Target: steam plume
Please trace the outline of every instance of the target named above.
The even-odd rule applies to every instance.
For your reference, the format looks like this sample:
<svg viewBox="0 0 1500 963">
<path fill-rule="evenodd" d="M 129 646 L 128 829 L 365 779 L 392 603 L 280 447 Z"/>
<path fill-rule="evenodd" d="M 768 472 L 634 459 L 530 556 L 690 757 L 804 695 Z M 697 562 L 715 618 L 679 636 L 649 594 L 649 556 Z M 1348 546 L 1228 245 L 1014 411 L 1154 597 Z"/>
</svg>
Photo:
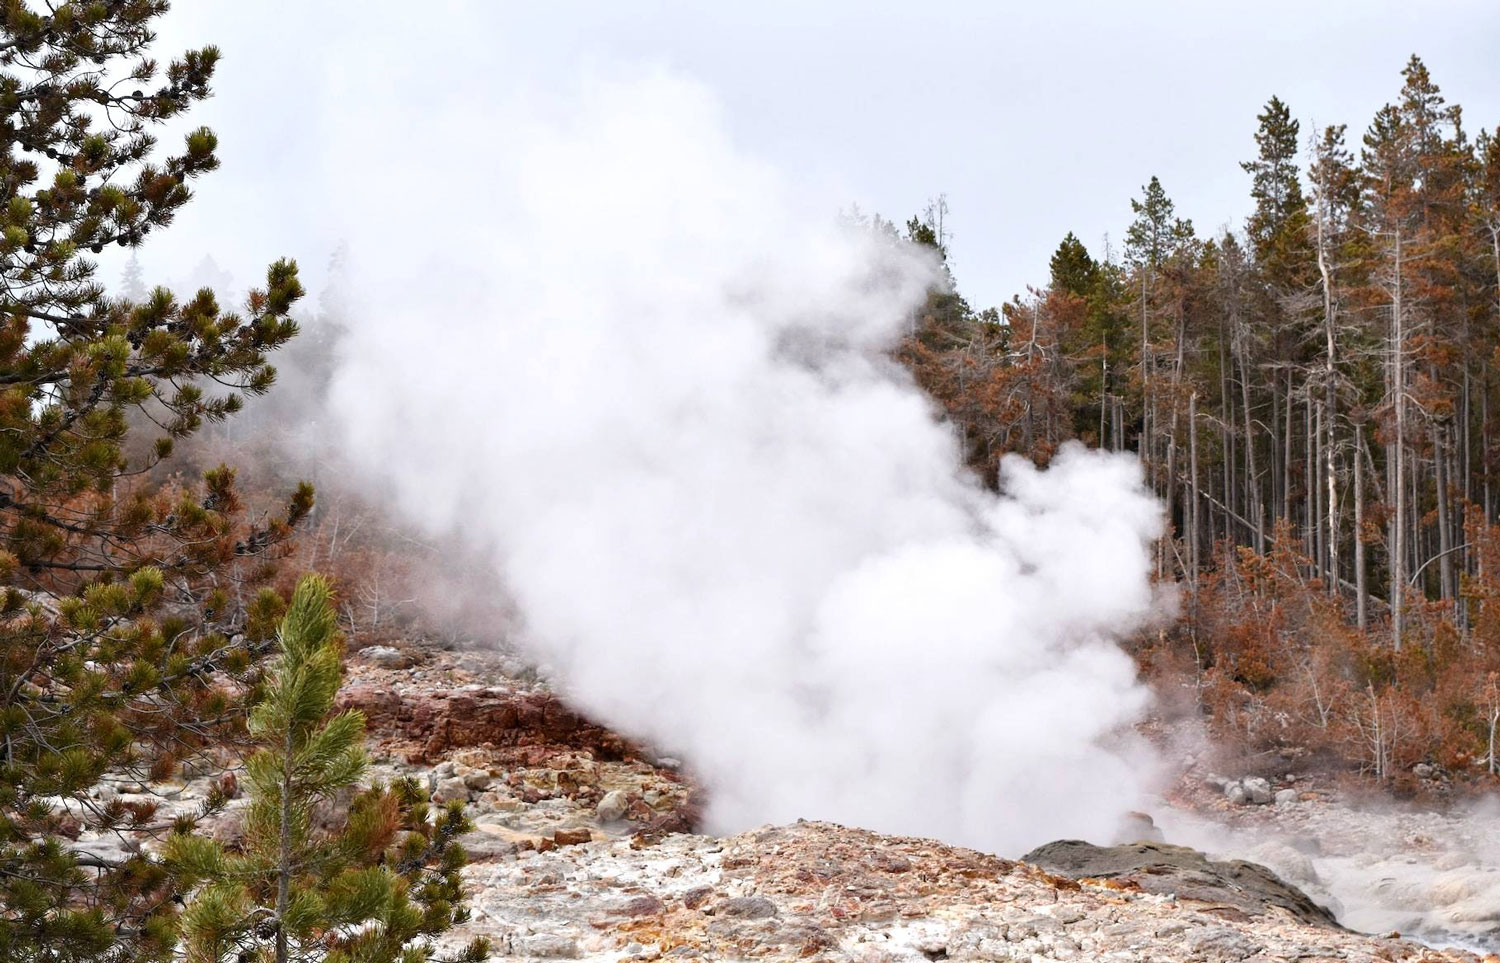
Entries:
<svg viewBox="0 0 1500 963">
<path fill-rule="evenodd" d="M 523 641 L 551 666 L 570 699 L 602 721 L 686 757 L 711 788 L 711 822 L 720 830 L 799 817 L 825 818 L 1014 852 L 1059 834 L 1104 838 L 1147 791 L 1145 770 L 1117 734 L 1140 714 L 1147 697 L 1110 635 L 1141 621 L 1152 608 L 1148 547 L 1162 523 L 1132 458 L 1066 449 L 1045 472 L 1015 458 L 1002 467 L 1004 496 L 988 495 L 962 470 L 952 436 L 886 354 L 941 271 L 928 254 L 893 239 L 838 224 L 779 174 L 734 149 L 712 97 L 689 81 L 661 73 L 588 83 L 563 98 L 518 98 L 496 122 L 504 142 L 438 177 L 420 212 L 372 210 L 373 188 L 408 173 L 377 167 L 342 195 L 365 301 L 332 396 L 354 459 L 386 484 L 408 516 L 437 531 L 459 530 L 487 549 L 524 618 Z M 439 129 L 412 118 L 411 143 L 440 142 Z M 463 224 L 438 236 L 423 228 L 434 210 Z M 352 116 L 336 143 L 369 138 Z M 369 257 L 395 231 L 391 257 Z"/>
</svg>

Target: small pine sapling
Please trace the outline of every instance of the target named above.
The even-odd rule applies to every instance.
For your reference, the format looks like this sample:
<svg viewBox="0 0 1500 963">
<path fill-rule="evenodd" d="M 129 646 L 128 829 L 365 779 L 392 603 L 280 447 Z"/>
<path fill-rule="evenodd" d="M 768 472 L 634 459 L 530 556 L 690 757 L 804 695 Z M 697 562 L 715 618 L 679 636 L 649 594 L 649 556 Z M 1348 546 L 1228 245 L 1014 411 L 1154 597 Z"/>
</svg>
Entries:
<svg viewBox="0 0 1500 963">
<path fill-rule="evenodd" d="M 342 812 L 340 802 L 366 773 L 365 720 L 360 711 L 333 712 L 341 671 L 341 640 L 327 582 L 312 574 L 301 579 L 279 630 L 280 655 L 248 725 L 257 747 L 246 763 L 250 792 L 242 842 L 233 850 L 215 840 L 187 832 L 171 835 L 164 848 L 165 862 L 192 893 L 182 917 L 183 952 L 188 963 L 327 961 L 331 963 L 421 963 L 434 958 L 433 938 L 468 918 L 459 873 L 466 857 L 455 839 L 469 828 L 459 802 L 432 812 L 426 793 L 411 779 L 358 791 Z M 480 961 L 489 953 L 485 940 L 475 940 L 460 953 L 460 961 Z"/>
</svg>

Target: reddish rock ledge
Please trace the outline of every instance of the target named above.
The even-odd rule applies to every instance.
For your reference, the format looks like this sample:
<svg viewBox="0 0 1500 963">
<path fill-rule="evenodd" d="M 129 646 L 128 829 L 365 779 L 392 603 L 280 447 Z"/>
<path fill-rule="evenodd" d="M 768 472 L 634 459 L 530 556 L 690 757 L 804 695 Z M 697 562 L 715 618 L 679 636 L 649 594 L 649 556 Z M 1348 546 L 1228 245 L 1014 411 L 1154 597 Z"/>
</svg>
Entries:
<svg viewBox="0 0 1500 963">
<path fill-rule="evenodd" d="M 339 695 L 339 708 L 363 711 L 369 734 L 402 749 L 410 762 L 429 765 L 454 748 L 483 747 L 551 752 L 560 749 L 586 750 L 599 760 L 619 760 L 639 755 L 637 748 L 618 735 L 579 716 L 547 690 L 524 691 L 502 687 L 466 687 L 456 690 L 397 691 L 374 683 L 360 683 L 345 688 Z"/>
</svg>

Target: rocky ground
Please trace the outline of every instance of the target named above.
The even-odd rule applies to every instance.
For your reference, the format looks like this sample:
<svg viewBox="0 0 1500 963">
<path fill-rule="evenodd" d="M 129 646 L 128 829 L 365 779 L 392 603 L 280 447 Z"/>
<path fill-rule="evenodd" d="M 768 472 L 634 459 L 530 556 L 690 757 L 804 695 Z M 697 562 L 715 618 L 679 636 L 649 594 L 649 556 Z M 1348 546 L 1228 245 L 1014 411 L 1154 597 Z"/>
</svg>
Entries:
<svg viewBox="0 0 1500 963">
<path fill-rule="evenodd" d="M 428 781 L 438 799 L 464 799 L 476 827 L 465 839 L 473 918 L 447 942 L 455 947 L 480 934 L 492 938 L 497 959 L 614 961 L 659 959 L 879 961 L 974 960 L 1075 961 L 1468 960 L 1481 957 L 1396 937 L 1357 935 L 1274 889 L 1281 881 L 1258 870 L 1226 870 L 1171 846 L 1120 847 L 1103 854 L 1064 850 L 1018 862 L 922 839 L 892 837 L 826 823 L 804 822 L 721 838 L 695 834 L 699 809 L 690 777 L 674 759 L 660 758 L 575 715 L 516 662 L 480 653 L 438 653 L 383 647 L 355 655 L 341 701 L 366 711 L 376 756 L 375 777 L 415 775 Z M 1374 824 L 1306 787 L 1215 779 L 1190 769 L 1168 806 L 1155 816 L 1168 839 L 1231 857 L 1259 858 L 1354 926 L 1386 926 L 1408 906 L 1430 939 L 1446 934 L 1476 945 L 1500 923 L 1500 897 L 1483 859 L 1482 823 L 1426 814 L 1385 814 Z M 185 782 L 149 788 L 168 794 L 168 811 L 194 806 L 216 774 L 189 771 Z M 106 856 L 121 843 L 84 834 L 74 845 Z M 144 786 L 105 784 L 98 793 L 133 799 Z M 1444 929 L 1431 910 L 1440 903 L 1465 921 Z M 1139 836 L 1155 838 L 1160 830 L 1142 817 Z M 233 831 L 231 813 L 209 831 Z"/>
<path fill-rule="evenodd" d="M 691 833 L 697 816 L 691 782 L 674 759 L 659 759 L 578 718 L 510 662 L 480 654 L 408 655 L 399 651 L 368 653 L 353 665 L 345 702 L 365 709 L 390 767 L 413 766 L 427 774 L 441 798 L 468 798 L 477 828 L 465 841 L 475 858 L 465 874 L 473 887 L 474 918 L 454 942 L 478 933 L 491 937 L 501 958 L 615 960 L 639 959 L 920 961 L 931 960 L 1474 960 L 1469 952 L 1435 950 L 1409 939 L 1361 936 L 1259 894 L 1247 896 L 1221 873 L 1207 887 L 1199 867 L 1067 878 L 1062 872 L 919 839 L 896 838 L 820 822 L 766 828 L 723 839 Z M 1343 811 L 1322 792 L 1303 786 L 1220 779 L 1193 772 L 1159 819 L 1169 832 L 1231 857 L 1253 848 L 1272 856 L 1324 903 L 1338 904 L 1327 883 L 1345 838 L 1358 835 L 1358 825 L 1344 825 L 1342 838 L 1316 814 Z M 1230 827 L 1212 839 L 1207 826 Z"/>
<path fill-rule="evenodd" d="M 1437 809 L 1371 800 L 1350 801 L 1342 792 L 1308 777 L 1289 777 L 1272 784 L 1260 779 L 1234 780 L 1189 769 L 1157 817 L 1166 838 L 1208 851 L 1261 862 L 1335 912 L 1345 925 L 1365 932 L 1400 930 L 1432 944 L 1465 946 L 1485 952 L 1500 952 L 1500 809 L 1492 800 Z"/>
</svg>

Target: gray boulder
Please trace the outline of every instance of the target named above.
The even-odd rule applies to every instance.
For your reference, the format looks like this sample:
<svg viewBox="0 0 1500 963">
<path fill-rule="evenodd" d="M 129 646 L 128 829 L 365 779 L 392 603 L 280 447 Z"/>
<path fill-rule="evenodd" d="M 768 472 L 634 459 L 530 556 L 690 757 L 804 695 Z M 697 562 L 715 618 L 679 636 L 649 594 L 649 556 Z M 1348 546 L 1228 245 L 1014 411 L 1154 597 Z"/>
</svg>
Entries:
<svg viewBox="0 0 1500 963">
<path fill-rule="evenodd" d="M 1246 796 L 1246 801 L 1253 804 L 1262 805 L 1271 803 L 1274 797 L 1269 783 L 1265 778 L 1251 777 L 1242 781 Z"/>
<path fill-rule="evenodd" d="M 381 645 L 374 645 L 360 650 L 356 653 L 356 657 L 365 662 L 386 668 L 397 669 L 406 668 L 412 665 L 413 661 L 408 654 L 393 646 Z"/>
<path fill-rule="evenodd" d="M 1332 913 L 1264 866 L 1246 861 L 1213 861 L 1202 852 L 1186 847 L 1150 842 L 1103 847 L 1076 840 L 1064 840 L 1044 845 L 1022 857 L 1024 861 L 1069 878 L 1109 878 L 1136 884 L 1145 892 L 1218 904 L 1222 915 L 1261 916 L 1274 906 L 1283 908 L 1304 923 L 1342 930 Z"/>
<path fill-rule="evenodd" d="M 468 802 L 470 795 L 470 791 L 463 778 L 454 776 L 438 780 L 436 787 L 433 791 L 431 797 L 433 801 L 440 804 L 455 801 Z"/>
</svg>

